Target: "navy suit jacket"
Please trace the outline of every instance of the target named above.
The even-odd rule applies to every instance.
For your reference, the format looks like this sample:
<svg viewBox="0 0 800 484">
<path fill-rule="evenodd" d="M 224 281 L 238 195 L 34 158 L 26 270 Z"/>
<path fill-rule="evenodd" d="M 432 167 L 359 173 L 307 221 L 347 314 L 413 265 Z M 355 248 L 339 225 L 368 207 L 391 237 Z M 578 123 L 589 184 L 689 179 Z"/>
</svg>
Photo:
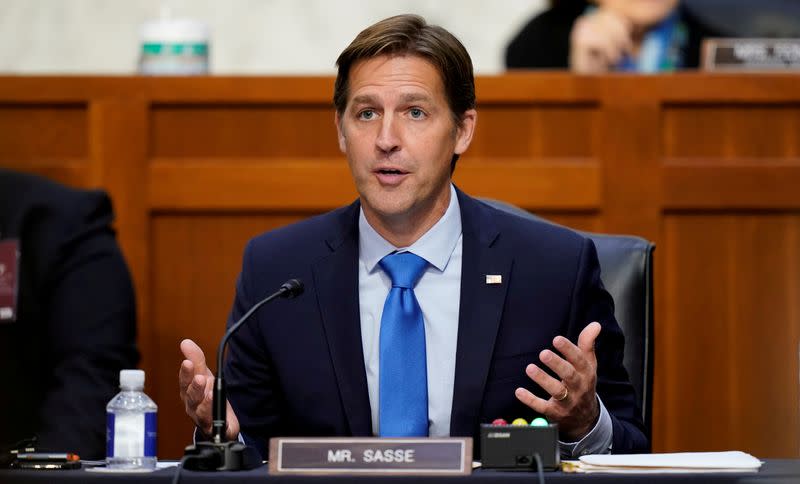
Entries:
<svg viewBox="0 0 800 484">
<path fill-rule="evenodd" d="M 514 390 L 521 385 L 544 397 L 544 392 L 526 376 L 524 369 L 544 348 L 551 348 L 554 336 L 563 335 L 574 341 L 589 322 L 598 321 L 604 326 L 596 344 L 598 363 L 597 391 L 612 417 L 614 452 L 646 451 L 648 446 L 633 390 L 623 366 L 623 335 L 613 316 L 613 300 L 602 287 L 596 253 L 592 241 L 568 229 L 528 220 L 496 210 L 458 191 L 463 233 L 463 257 L 456 364 L 450 435 L 473 436 L 477 445 L 479 425 L 500 418 L 534 418 L 536 413 L 516 400 Z M 239 419 L 245 440 L 264 453 L 269 436 L 373 436 L 360 329 L 358 281 L 358 229 L 359 201 L 351 205 L 253 238 L 246 248 L 231 318 L 232 322 L 289 278 L 302 278 L 306 291 L 296 299 L 279 299 L 259 310 L 232 340 L 226 370 L 229 400 Z M 486 285 L 487 274 L 502 276 L 502 284 Z"/>
</svg>

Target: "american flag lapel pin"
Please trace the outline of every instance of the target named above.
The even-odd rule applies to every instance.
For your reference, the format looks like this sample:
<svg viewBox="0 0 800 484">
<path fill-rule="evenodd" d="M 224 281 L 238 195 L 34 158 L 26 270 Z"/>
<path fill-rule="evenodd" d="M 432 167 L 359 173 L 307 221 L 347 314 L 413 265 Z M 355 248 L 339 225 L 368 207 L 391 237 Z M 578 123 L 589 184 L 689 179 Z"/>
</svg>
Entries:
<svg viewBox="0 0 800 484">
<path fill-rule="evenodd" d="M 500 275 L 492 275 L 488 274 L 484 277 L 486 277 L 486 283 L 487 285 L 498 284 L 502 284 L 502 276 Z"/>
</svg>

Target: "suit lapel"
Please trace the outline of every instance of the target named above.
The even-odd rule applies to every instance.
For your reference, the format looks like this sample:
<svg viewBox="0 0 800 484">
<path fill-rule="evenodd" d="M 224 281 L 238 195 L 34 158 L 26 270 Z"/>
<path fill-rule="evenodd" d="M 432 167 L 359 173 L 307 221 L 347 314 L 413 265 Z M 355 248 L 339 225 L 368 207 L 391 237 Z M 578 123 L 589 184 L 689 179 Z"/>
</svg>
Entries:
<svg viewBox="0 0 800 484">
<path fill-rule="evenodd" d="M 361 341 L 358 281 L 358 241 L 357 220 L 359 204 L 354 202 L 343 214 L 336 230 L 326 241 L 332 253 L 313 264 L 314 283 L 317 290 L 319 309 L 332 360 L 341 399 L 352 436 L 371 436 L 371 416 Z"/>
<path fill-rule="evenodd" d="M 463 249 L 459 319 L 454 389 L 450 431 L 452 436 L 473 436 L 480 413 L 485 384 L 491 361 L 495 342 L 502 314 L 507 287 L 509 283 L 513 259 L 511 255 L 492 246 L 500 234 L 492 220 L 488 209 L 477 201 L 458 191 L 462 217 Z M 487 275 L 500 275 L 500 284 L 487 284 Z"/>
</svg>

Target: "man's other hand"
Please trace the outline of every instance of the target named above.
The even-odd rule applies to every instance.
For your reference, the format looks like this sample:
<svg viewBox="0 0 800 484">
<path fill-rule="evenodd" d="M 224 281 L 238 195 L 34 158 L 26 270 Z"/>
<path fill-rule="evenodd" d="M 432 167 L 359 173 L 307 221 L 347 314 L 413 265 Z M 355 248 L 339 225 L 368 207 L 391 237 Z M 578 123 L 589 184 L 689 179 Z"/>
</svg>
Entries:
<svg viewBox="0 0 800 484">
<path fill-rule="evenodd" d="M 563 336 L 554 337 L 553 344 L 563 357 L 550 350 L 543 350 L 540 354 L 540 360 L 561 379 L 554 378 L 535 364 L 529 364 L 526 369 L 526 374 L 552 397 L 546 400 L 536 396 L 526 389 L 518 388 L 515 392 L 516 397 L 524 404 L 546 417 L 550 422 L 558 422 L 562 440 L 574 442 L 584 437 L 594 426 L 599 416 L 600 410 L 596 395 L 597 363 L 594 347 L 595 341 L 601 330 L 601 325 L 594 321 L 583 329 L 579 336 L 577 346 Z"/>
<path fill-rule="evenodd" d="M 180 342 L 180 348 L 185 358 L 181 364 L 179 372 L 179 389 L 180 397 L 184 404 L 186 413 L 200 430 L 210 437 L 212 430 L 212 403 L 214 375 L 207 367 L 204 353 L 196 343 L 189 339 Z M 226 439 L 233 440 L 238 439 L 239 429 L 239 422 L 229 402 L 226 402 L 227 408 L 227 424 Z"/>
</svg>

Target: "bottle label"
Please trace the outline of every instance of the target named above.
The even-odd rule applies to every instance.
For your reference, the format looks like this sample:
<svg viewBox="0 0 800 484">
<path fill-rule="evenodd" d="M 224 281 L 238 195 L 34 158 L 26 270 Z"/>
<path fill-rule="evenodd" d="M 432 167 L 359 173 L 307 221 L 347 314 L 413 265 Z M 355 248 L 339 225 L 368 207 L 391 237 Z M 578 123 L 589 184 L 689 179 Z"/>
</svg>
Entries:
<svg viewBox="0 0 800 484">
<path fill-rule="evenodd" d="M 157 412 L 115 414 L 110 412 L 107 415 L 107 457 L 156 457 L 157 423 Z"/>
<path fill-rule="evenodd" d="M 157 438 L 157 412 L 147 412 L 145 415 L 145 441 L 144 448 L 145 452 L 144 457 L 155 457 L 157 452 L 156 446 Z"/>
</svg>

